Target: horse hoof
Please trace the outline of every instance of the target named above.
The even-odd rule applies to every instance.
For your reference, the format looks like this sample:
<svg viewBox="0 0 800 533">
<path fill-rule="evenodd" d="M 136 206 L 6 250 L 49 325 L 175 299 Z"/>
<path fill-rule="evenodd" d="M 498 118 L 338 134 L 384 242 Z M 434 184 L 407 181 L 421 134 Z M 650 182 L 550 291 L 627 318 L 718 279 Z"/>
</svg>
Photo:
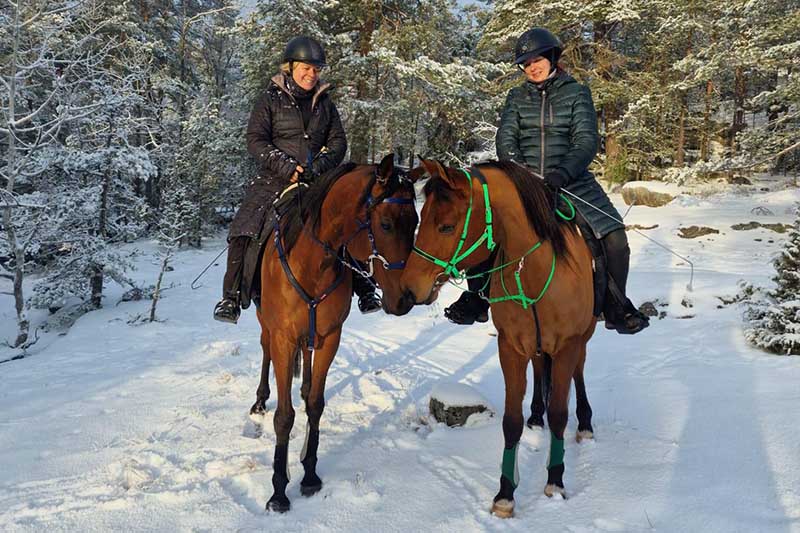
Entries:
<svg viewBox="0 0 800 533">
<path fill-rule="evenodd" d="M 544 429 L 544 422 L 543 417 L 534 415 L 532 415 L 526 422 L 527 427 L 531 429 Z"/>
<path fill-rule="evenodd" d="M 261 416 L 265 415 L 266 411 L 266 407 L 265 403 L 257 402 L 250 408 L 250 415 Z"/>
<path fill-rule="evenodd" d="M 279 513 L 284 513 L 290 511 L 290 501 L 285 496 L 281 498 L 273 495 L 267 503 L 266 508 L 267 511 Z"/>
<path fill-rule="evenodd" d="M 551 499 L 555 495 L 559 495 L 562 499 L 566 500 L 567 498 L 566 493 L 563 487 L 560 487 L 554 484 L 547 484 L 544 490 L 544 494 Z"/>
<path fill-rule="evenodd" d="M 585 440 L 593 440 L 594 436 L 592 431 L 590 430 L 579 430 L 576 434 L 576 441 L 579 443 Z"/>
<path fill-rule="evenodd" d="M 319 492 L 322 487 L 322 483 L 320 482 L 317 484 L 309 485 L 305 485 L 301 484 L 300 491 L 302 496 L 308 497 L 312 496 Z"/>
<path fill-rule="evenodd" d="M 509 518 L 513 517 L 514 513 L 514 507 L 515 503 L 514 500 L 510 500 L 502 498 L 493 503 L 491 513 L 499 518 Z"/>
</svg>

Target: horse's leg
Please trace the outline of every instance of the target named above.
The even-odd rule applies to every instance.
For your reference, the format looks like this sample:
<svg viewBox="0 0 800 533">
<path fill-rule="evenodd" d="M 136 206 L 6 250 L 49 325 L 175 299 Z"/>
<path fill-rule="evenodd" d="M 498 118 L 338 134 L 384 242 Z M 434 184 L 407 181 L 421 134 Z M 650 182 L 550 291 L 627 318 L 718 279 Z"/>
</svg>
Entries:
<svg viewBox="0 0 800 533">
<path fill-rule="evenodd" d="M 266 403 L 270 395 L 269 381 L 270 359 L 270 338 L 269 331 L 262 326 L 261 340 L 262 354 L 263 352 L 260 380 L 258 388 L 256 401 L 252 406 L 249 414 L 262 415 L 266 412 Z"/>
<path fill-rule="evenodd" d="M 543 395 L 543 389 L 541 380 L 544 373 L 542 357 L 532 357 L 533 375 L 533 394 L 531 406 L 531 415 L 527 422 L 527 426 L 532 429 L 535 427 L 544 428 L 544 422 L 545 405 Z"/>
<path fill-rule="evenodd" d="M 307 402 L 311 382 L 312 368 L 312 352 L 306 347 L 302 347 L 302 372 L 301 399 Z"/>
<path fill-rule="evenodd" d="M 576 367 L 573 377 L 575 385 L 576 395 L 576 413 L 578 421 L 578 428 L 576 436 L 577 442 L 593 438 L 593 430 L 591 422 L 592 414 L 592 410 L 586 392 L 583 372 L 586 358 L 586 347 L 585 344 L 581 346 L 580 358 Z"/>
<path fill-rule="evenodd" d="M 549 498 L 558 493 L 566 499 L 563 480 L 564 466 L 564 432 L 567 424 L 568 414 L 569 394 L 579 355 L 578 351 L 579 347 L 574 343 L 570 343 L 553 356 L 552 379 L 552 388 L 547 412 L 548 422 L 551 433 L 551 442 L 547 468 L 548 472 L 548 480 L 544 492 Z"/>
<path fill-rule="evenodd" d="M 526 389 L 526 375 L 529 358 L 514 348 L 501 333 L 498 338 L 500 361 L 505 383 L 505 409 L 502 423 L 505 443 L 503 452 L 500 483 L 500 489 L 494 500 L 491 512 L 501 518 L 513 517 L 514 501 L 513 494 L 519 482 L 517 459 L 518 444 L 524 427 L 524 418 L 522 412 L 522 403 Z"/>
<path fill-rule="evenodd" d="M 301 462 L 306 472 L 301 482 L 301 495 L 310 496 L 318 492 L 322 486 L 322 481 L 316 474 L 317 456 L 319 441 L 319 425 L 325 404 L 325 384 L 328 371 L 338 349 L 342 330 L 338 329 L 327 336 L 319 348 L 314 353 L 310 387 L 306 402 L 306 409 L 308 420 L 306 438 L 301 457 Z"/>
<path fill-rule="evenodd" d="M 267 504 L 267 509 L 279 512 L 289 511 L 290 503 L 284 492 L 289 481 L 288 458 L 289 435 L 294 422 L 295 412 L 292 404 L 291 389 L 294 360 L 296 352 L 296 345 L 288 339 L 277 339 L 272 335 L 270 346 L 270 351 L 274 368 L 277 392 L 277 405 L 274 416 L 274 428 L 276 435 L 276 442 L 274 454 L 272 481 L 274 492 Z"/>
</svg>

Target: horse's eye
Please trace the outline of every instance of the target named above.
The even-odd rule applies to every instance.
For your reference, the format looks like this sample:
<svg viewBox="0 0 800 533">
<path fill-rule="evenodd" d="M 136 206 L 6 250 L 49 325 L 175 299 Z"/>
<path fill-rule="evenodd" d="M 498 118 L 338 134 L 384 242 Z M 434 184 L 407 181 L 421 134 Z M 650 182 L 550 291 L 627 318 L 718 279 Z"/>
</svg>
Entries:
<svg viewBox="0 0 800 533">
<path fill-rule="evenodd" d="M 381 228 L 386 232 L 390 232 L 392 229 L 392 224 L 384 221 L 381 221 Z"/>
<path fill-rule="evenodd" d="M 455 227 L 456 226 L 447 224 L 444 224 L 439 226 L 439 232 L 445 234 L 449 234 L 454 232 Z"/>
</svg>

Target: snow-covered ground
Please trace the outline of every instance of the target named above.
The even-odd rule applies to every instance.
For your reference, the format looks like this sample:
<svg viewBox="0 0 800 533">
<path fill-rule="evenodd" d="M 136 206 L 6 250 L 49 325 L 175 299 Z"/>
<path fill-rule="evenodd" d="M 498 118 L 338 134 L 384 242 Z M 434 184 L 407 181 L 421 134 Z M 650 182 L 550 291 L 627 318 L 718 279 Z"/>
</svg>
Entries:
<svg viewBox="0 0 800 533">
<path fill-rule="evenodd" d="M 502 412 L 503 384 L 492 325 L 454 326 L 441 317 L 441 309 L 458 295 L 454 288 L 444 291 L 439 305 L 415 308 L 406 318 L 352 314 L 328 380 L 327 405 L 322 421 L 319 472 L 325 484 L 318 495 L 306 499 L 299 494 L 300 462 L 306 420 L 295 384 L 296 421 L 290 448 L 292 510 L 283 516 L 265 513 L 264 506 L 271 493 L 274 397 L 260 437 L 246 414 L 254 398 L 260 364 L 259 329 L 252 309 L 235 328 L 210 320 L 222 274 L 222 261 L 194 292 L 188 284 L 223 244 L 210 242 L 205 250 L 181 252 L 165 283 L 174 283 L 157 309 L 162 322 L 140 325 L 127 323 L 148 309 L 148 302 L 117 303 L 113 288 L 103 309 L 84 316 L 63 336 L 44 337 L 27 358 L 0 365 L 0 531 L 529 531 L 795 531 L 800 533 L 800 358 L 769 356 L 744 343 L 739 308 L 717 299 L 735 294 L 739 279 L 767 285 L 773 273 L 769 260 L 779 248 L 781 235 L 764 228 L 735 232 L 730 225 L 751 220 L 789 223 L 798 192 L 772 183 L 770 192 L 680 198 L 663 208 L 634 207 L 626 221 L 659 228 L 644 231 L 695 261 L 694 291 L 688 292 L 689 270 L 681 261 L 635 233 L 629 233 L 633 252 L 631 292 L 637 302 L 658 299 L 667 315 L 641 334 L 626 338 L 599 328 L 590 345 L 586 371 L 588 393 L 594 412 L 595 441 L 581 444 L 568 440 L 565 459 L 568 500 L 549 500 L 543 494 L 548 435 L 525 429 L 519 451 L 521 484 L 516 493 L 517 517 L 503 522 L 488 513 L 499 479 L 502 448 L 501 416 L 486 417 L 457 430 L 429 422 L 426 397 L 435 385 L 446 381 L 470 384 Z M 155 249 L 145 242 L 136 277 L 151 284 L 156 276 Z M 677 238 L 678 226 L 709 225 L 722 233 L 691 240 Z M 12 298 L 2 295 L 0 333 L 7 339 L 13 332 Z M 751 214 L 756 205 L 771 209 L 773 216 Z M 573 414 L 568 429 L 572 436 L 577 426 Z"/>
</svg>

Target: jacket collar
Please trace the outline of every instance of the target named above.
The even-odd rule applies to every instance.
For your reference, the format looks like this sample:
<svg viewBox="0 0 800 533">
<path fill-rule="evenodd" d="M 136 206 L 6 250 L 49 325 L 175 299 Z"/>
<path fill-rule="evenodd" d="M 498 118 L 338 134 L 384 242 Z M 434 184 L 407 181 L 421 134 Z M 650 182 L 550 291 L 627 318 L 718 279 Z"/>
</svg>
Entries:
<svg viewBox="0 0 800 533">
<path fill-rule="evenodd" d="M 575 83 L 576 81 L 572 76 L 563 70 L 559 70 L 556 75 L 544 82 L 541 90 L 537 84 L 526 80 L 525 84 L 529 91 L 539 92 L 542 90 L 549 90 L 552 88 L 558 88 L 569 83 Z"/>
<path fill-rule="evenodd" d="M 312 100 L 312 110 L 316 105 L 316 104 L 323 94 L 333 88 L 332 84 L 320 80 L 317 85 Z M 274 84 L 284 92 L 294 101 L 295 99 L 287 87 L 285 82 L 284 73 L 280 72 L 270 79 Z"/>
</svg>

